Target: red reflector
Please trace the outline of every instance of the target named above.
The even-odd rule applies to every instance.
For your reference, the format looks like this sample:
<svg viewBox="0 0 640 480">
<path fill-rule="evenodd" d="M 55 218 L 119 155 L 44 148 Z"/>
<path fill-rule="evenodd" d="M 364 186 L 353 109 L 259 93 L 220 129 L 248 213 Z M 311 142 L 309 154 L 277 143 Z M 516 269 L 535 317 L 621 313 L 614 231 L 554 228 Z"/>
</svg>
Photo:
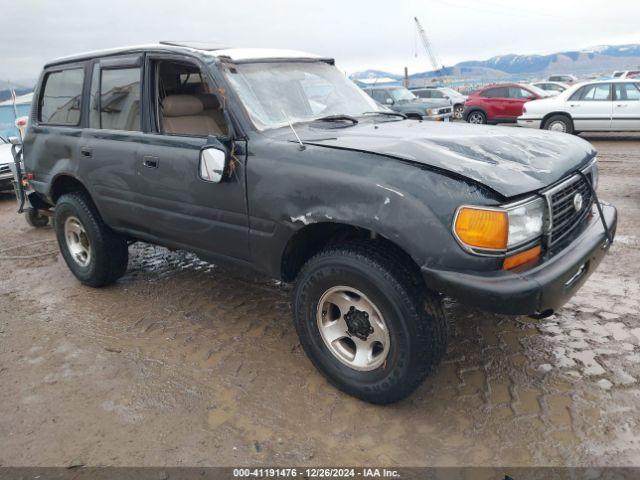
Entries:
<svg viewBox="0 0 640 480">
<path fill-rule="evenodd" d="M 34 180 L 34 176 L 33 172 L 26 172 L 24 176 L 27 181 L 31 181 Z"/>
</svg>

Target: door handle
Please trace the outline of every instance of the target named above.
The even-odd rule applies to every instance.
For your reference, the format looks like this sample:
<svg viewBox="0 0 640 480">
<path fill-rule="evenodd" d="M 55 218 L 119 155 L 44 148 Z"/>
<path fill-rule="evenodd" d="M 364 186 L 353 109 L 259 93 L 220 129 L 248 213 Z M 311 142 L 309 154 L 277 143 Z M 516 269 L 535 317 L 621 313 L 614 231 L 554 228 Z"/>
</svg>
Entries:
<svg viewBox="0 0 640 480">
<path fill-rule="evenodd" d="M 570 104 L 570 107 L 575 108 L 579 107 L 581 105 L 575 104 Z"/>
<path fill-rule="evenodd" d="M 82 156 L 87 157 L 92 157 L 92 152 L 91 148 L 87 147 L 81 147 L 80 151 Z"/>
<path fill-rule="evenodd" d="M 151 156 L 144 156 L 143 158 L 143 162 L 142 162 L 145 167 L 152 168 L 158 168 L 159 164 L 159 161 L 157 157 Z"/>
<path fill-rule="evenodd" d="M 617 104 L 616 106 L 619 108 L 625 108 L 629 106 L 626 104 Z"/>
</svg>

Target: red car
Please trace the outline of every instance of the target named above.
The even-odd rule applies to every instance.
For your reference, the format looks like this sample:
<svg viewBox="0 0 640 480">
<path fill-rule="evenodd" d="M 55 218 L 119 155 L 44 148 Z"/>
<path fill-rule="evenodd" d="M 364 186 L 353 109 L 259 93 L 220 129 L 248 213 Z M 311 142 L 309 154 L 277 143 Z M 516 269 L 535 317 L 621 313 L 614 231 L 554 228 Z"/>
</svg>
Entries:
<svg viewBox="0 0 640 480">
<path fill-rule="evenodd" d="M 544 93 L 536 88 L 528 85 L 510 84 L 494 84 L 483 88 L 470 94 L 466 102 L 462 118 L 469 123 L 478 124 L 516 123 L 517 117 L 523 115 L 523 107 L 526 102 L 546 97 Z"/>
</svg>

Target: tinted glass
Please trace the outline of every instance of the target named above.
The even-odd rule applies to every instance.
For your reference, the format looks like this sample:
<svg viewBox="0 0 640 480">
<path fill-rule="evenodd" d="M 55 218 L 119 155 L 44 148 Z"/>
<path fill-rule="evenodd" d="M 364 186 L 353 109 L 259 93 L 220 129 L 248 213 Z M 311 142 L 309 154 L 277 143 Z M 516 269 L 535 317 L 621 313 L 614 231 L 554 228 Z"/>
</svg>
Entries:
<svg viewBox="0 0 640 480">
<path fill-rule="evenodd" d="M 101 81 L 100 110 L 101 128 L 106 129 L 134 131 L 140 130 L 140 68 L 128 68 L 126 69 L 102 70 Z"/>
<path fill-rule="evenodd" d="M 616 100 L 629 101 L 640 101 L 640 91 L 636 85 L 632 83 L 621 83 L 619 84 L 615 84 L 616 94 Z"/>
<path fill-rule="evenodd" d="M 91 80 L 90 101 L 89 124 L 89 128 L 100 128 L 100 114 L 99 110 L 100 106 L 99 99 L 100 75 L 100 68 L 98 64 L 94 64 L 93 71 Z"/>
<path fill-rule="evenodd" d="M 84 79 L 84 70 L 80 68 L 73 69 L 50 73 L 46 76 L 39 114 L 39 121 L 46 123 L 65 125 L 77 125 L 80 119 L 81 103 L 81 97 Z"/>
<path fill-rule="evenodd" d="M 498 88 L 492 88 L 485 91 L 481 93 L 481 96 L 489 98 L 506 98 L 508 95 L 508 89 L 505 87 L 502 87 Z"/>
<path fill-rule="evenodd" d="M 421 98 L 431 98 L 431 92 L 427 90 L 418 90 L 412 92 L 417 96 Z"/>
</svg>

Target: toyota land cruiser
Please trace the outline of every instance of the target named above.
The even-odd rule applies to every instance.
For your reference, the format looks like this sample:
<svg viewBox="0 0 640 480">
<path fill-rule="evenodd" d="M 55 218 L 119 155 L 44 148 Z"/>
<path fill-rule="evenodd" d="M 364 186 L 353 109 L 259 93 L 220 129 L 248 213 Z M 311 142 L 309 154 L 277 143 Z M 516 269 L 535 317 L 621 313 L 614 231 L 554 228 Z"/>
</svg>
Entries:
<svg viewBox="0 0 640 480">
<path fill-rule="evenodd" d="M 597 202 L 597 154 L 588 142 L 562 133 L 413 121 L 381 107 L 341 73 L 331 59 L 298 52 L 257 49 L 232 49 L 163 44 L 81 54 L 47 63 L 37 85 L 29 126 L 23 142 L 24 184 L 32 209 L 54 210 L 56 234 L 62 255 L 71 272 L 84 284 L 98 288 L 116 281 L 127 269 L 129 242 L 142 241 L 190 251 L 211 262 L 248 266 L 286 282 L 293 282 L 293 317 L 302 346 L 313 363 L 338 388 L 372 403 L 390 403 L 408 396 L 442 357 L 446 349 L 447 325 L 441 304 L 444 295 L 492 312 L 546 316 L 563 305 L 595 269 L 610 246 L 616 227 L 616 208 Z"/>
</svg>

